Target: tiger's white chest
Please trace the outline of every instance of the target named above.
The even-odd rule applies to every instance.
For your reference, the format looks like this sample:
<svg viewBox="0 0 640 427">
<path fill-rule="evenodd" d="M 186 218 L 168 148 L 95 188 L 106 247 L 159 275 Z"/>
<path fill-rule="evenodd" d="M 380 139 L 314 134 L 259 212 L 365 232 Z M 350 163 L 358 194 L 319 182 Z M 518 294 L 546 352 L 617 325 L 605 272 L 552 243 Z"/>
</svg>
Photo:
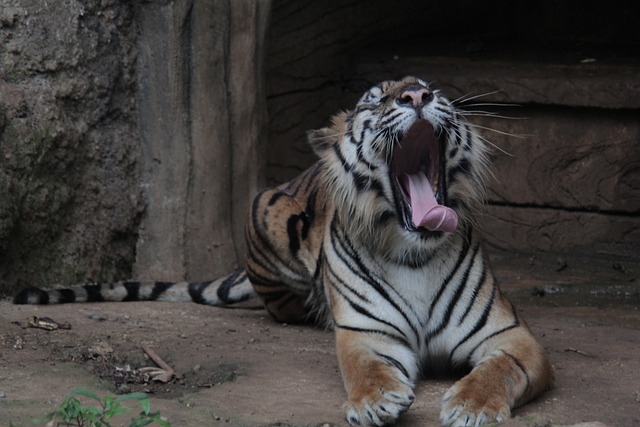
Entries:
<svg viewBox="0 0 640 427">
<path fill-rule="evenodd" d="M 453 342 L 464 333 L 466 326 L 459 327 L 459 321 L 469 296 L 466 292 L 460 292 L 464 287 L 459 286 L 463 278 L 463 271 L 457 272 L 456 265 L 458 261 L 456 255 L 444 256 L 438 256 L 425 266 L 421 268 L 412 268 L 389 264 L 383 266 L 384 281 L 403 302 L 405 309 L 395 316 L 399 324 L 404 324 L 407 335 L 415 335 L 414 347 L 416 351 L 424 357 L 437 358 L 448 352 Z M 431 333 L 443 327 L 447 333 L 437 335 L 437 339 L 428 339 Z M 456 304 L 451 303 L 457 299 Z"/>
<path fill-rule="evenodd" d="M 403 296 L 409 308 L 424 322 L 428 314 L 428 309 L 436 294 L 440 277 L 440 272 L 429 268 L 412 269 L 395 265 L 387 265 L 385 268 L 385 282 Z"/>
</svg>

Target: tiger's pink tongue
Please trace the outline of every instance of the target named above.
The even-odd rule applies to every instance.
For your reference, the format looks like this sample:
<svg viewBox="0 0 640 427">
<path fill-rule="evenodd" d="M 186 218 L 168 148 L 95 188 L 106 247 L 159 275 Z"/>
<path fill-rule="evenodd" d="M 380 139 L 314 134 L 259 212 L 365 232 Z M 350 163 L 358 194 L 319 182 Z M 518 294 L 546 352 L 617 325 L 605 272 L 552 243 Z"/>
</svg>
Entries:
<svg viewBox="0 0 640 427">
<path fill-rule="evenodd" d="M 405 174 L 401 177 L 405 180 L 404 185 L 408 192 L 412 209 L 412 221 L 416 227 L 423 227 L 431 231 L 455 232 L 458 222 L 457 214 L 451 208 L 438 204 L 433 193 L 432 186 L 428 179 L 423 172 L 418 172 L 414 174 Z"/>
</svg>

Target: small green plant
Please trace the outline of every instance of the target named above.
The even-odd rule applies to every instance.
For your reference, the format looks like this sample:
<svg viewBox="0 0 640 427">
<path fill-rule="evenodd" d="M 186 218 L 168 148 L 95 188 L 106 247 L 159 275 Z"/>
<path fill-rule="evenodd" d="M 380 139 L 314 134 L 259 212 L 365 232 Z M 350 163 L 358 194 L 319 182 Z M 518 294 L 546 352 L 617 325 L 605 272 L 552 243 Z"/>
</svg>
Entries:
<svg viewBox="0 0 640 427">
<path fill-rule="evenodd" d="M 95 393 L 87 389 L 77 388 L 68 393 L 65 399 L 60 405 L 55 412 L 48 414 L 45 419 L 47 427 L 111 427 L 109 420 L 132 409 L 121 404 L 127 401 L 138 401 L 142 409 L 138 416 L 130 420 L 129 427 L 142 427 L 155 423 L 163 427 L 171 427 L 170 423 L 160 417 L 160 412 L 150 412 L 150 401 L 145 393 L 132 393 L 116 397 L 107 396 L 102 399 Z M 78 399 L 81 395 L 98 403 L 97 405 L 85 405 Z"/>
</svg>

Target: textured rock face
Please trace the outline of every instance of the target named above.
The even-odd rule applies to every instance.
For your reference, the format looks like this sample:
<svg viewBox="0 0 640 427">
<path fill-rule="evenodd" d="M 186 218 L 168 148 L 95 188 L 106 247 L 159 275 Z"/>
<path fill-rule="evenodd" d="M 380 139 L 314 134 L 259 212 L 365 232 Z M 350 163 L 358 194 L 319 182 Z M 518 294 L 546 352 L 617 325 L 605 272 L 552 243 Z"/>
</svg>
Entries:
<svg viewBox="0 0 640 427">
<path fill-rule="evenodd" d="M 131 277 L 153 280 L 206 279 L 234 268 L 244 257 L 244 222 L 251 196 L 260 188 L 265 165 L 265 113 L 262 62 L 270 2 L 246 0 L 200 2 L 193 0 L 134 2 L 122 0 L 51 2 L 36 0 L 8 0 L 0 7 L 0 292 L 11 293 L 20 285 L 117 280 Z"/>
<path fill-rule="evenodd" d="M 105 0 L 98 2 L 42 2 L 38 0 L 5 0 L 0 11 L 0 285 L 6 293 L 19 284 L 124 277 L 129 274 L 134 254 L 138 225 L 143 209 L 137 177 L 139 173 L 135 100 L 135 43 L 136 31 L 129 3 Z"/>
</svg>

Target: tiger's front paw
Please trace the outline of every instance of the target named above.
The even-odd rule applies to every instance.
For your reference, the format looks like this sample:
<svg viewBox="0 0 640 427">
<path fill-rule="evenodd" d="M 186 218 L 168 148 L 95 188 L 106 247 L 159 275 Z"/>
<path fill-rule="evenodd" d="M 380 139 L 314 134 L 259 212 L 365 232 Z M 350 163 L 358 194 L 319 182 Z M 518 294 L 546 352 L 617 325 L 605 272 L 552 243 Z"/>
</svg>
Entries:
<svg viewBox="0 0 640 427">
<path fill-rule="evenodd" d="M 510 407 L 504 393 L 492 388 L 485 388 L 479 387 L 467 378 L 463 378 L 452 386 L 443 397 L 440 419 L 443 426 L 454 427 L 480 426 L 492 422 L 501 422 L 510 418 Z"/>
<path fill-rule="evenodd" d="M 374 388 L 369 392 L 355 398 L 350 398 L 345 404 L 346 413 L 348 422 L 352 425 L 381 426 L 392 424 L 396 421 L 399 416 L 408 409 L 414 400 L 414 394 L 412 388 L 405 384 L 401 383 L 396 383 L 392 387 L 386 386 L 381 386 Z"/>
</svg>

